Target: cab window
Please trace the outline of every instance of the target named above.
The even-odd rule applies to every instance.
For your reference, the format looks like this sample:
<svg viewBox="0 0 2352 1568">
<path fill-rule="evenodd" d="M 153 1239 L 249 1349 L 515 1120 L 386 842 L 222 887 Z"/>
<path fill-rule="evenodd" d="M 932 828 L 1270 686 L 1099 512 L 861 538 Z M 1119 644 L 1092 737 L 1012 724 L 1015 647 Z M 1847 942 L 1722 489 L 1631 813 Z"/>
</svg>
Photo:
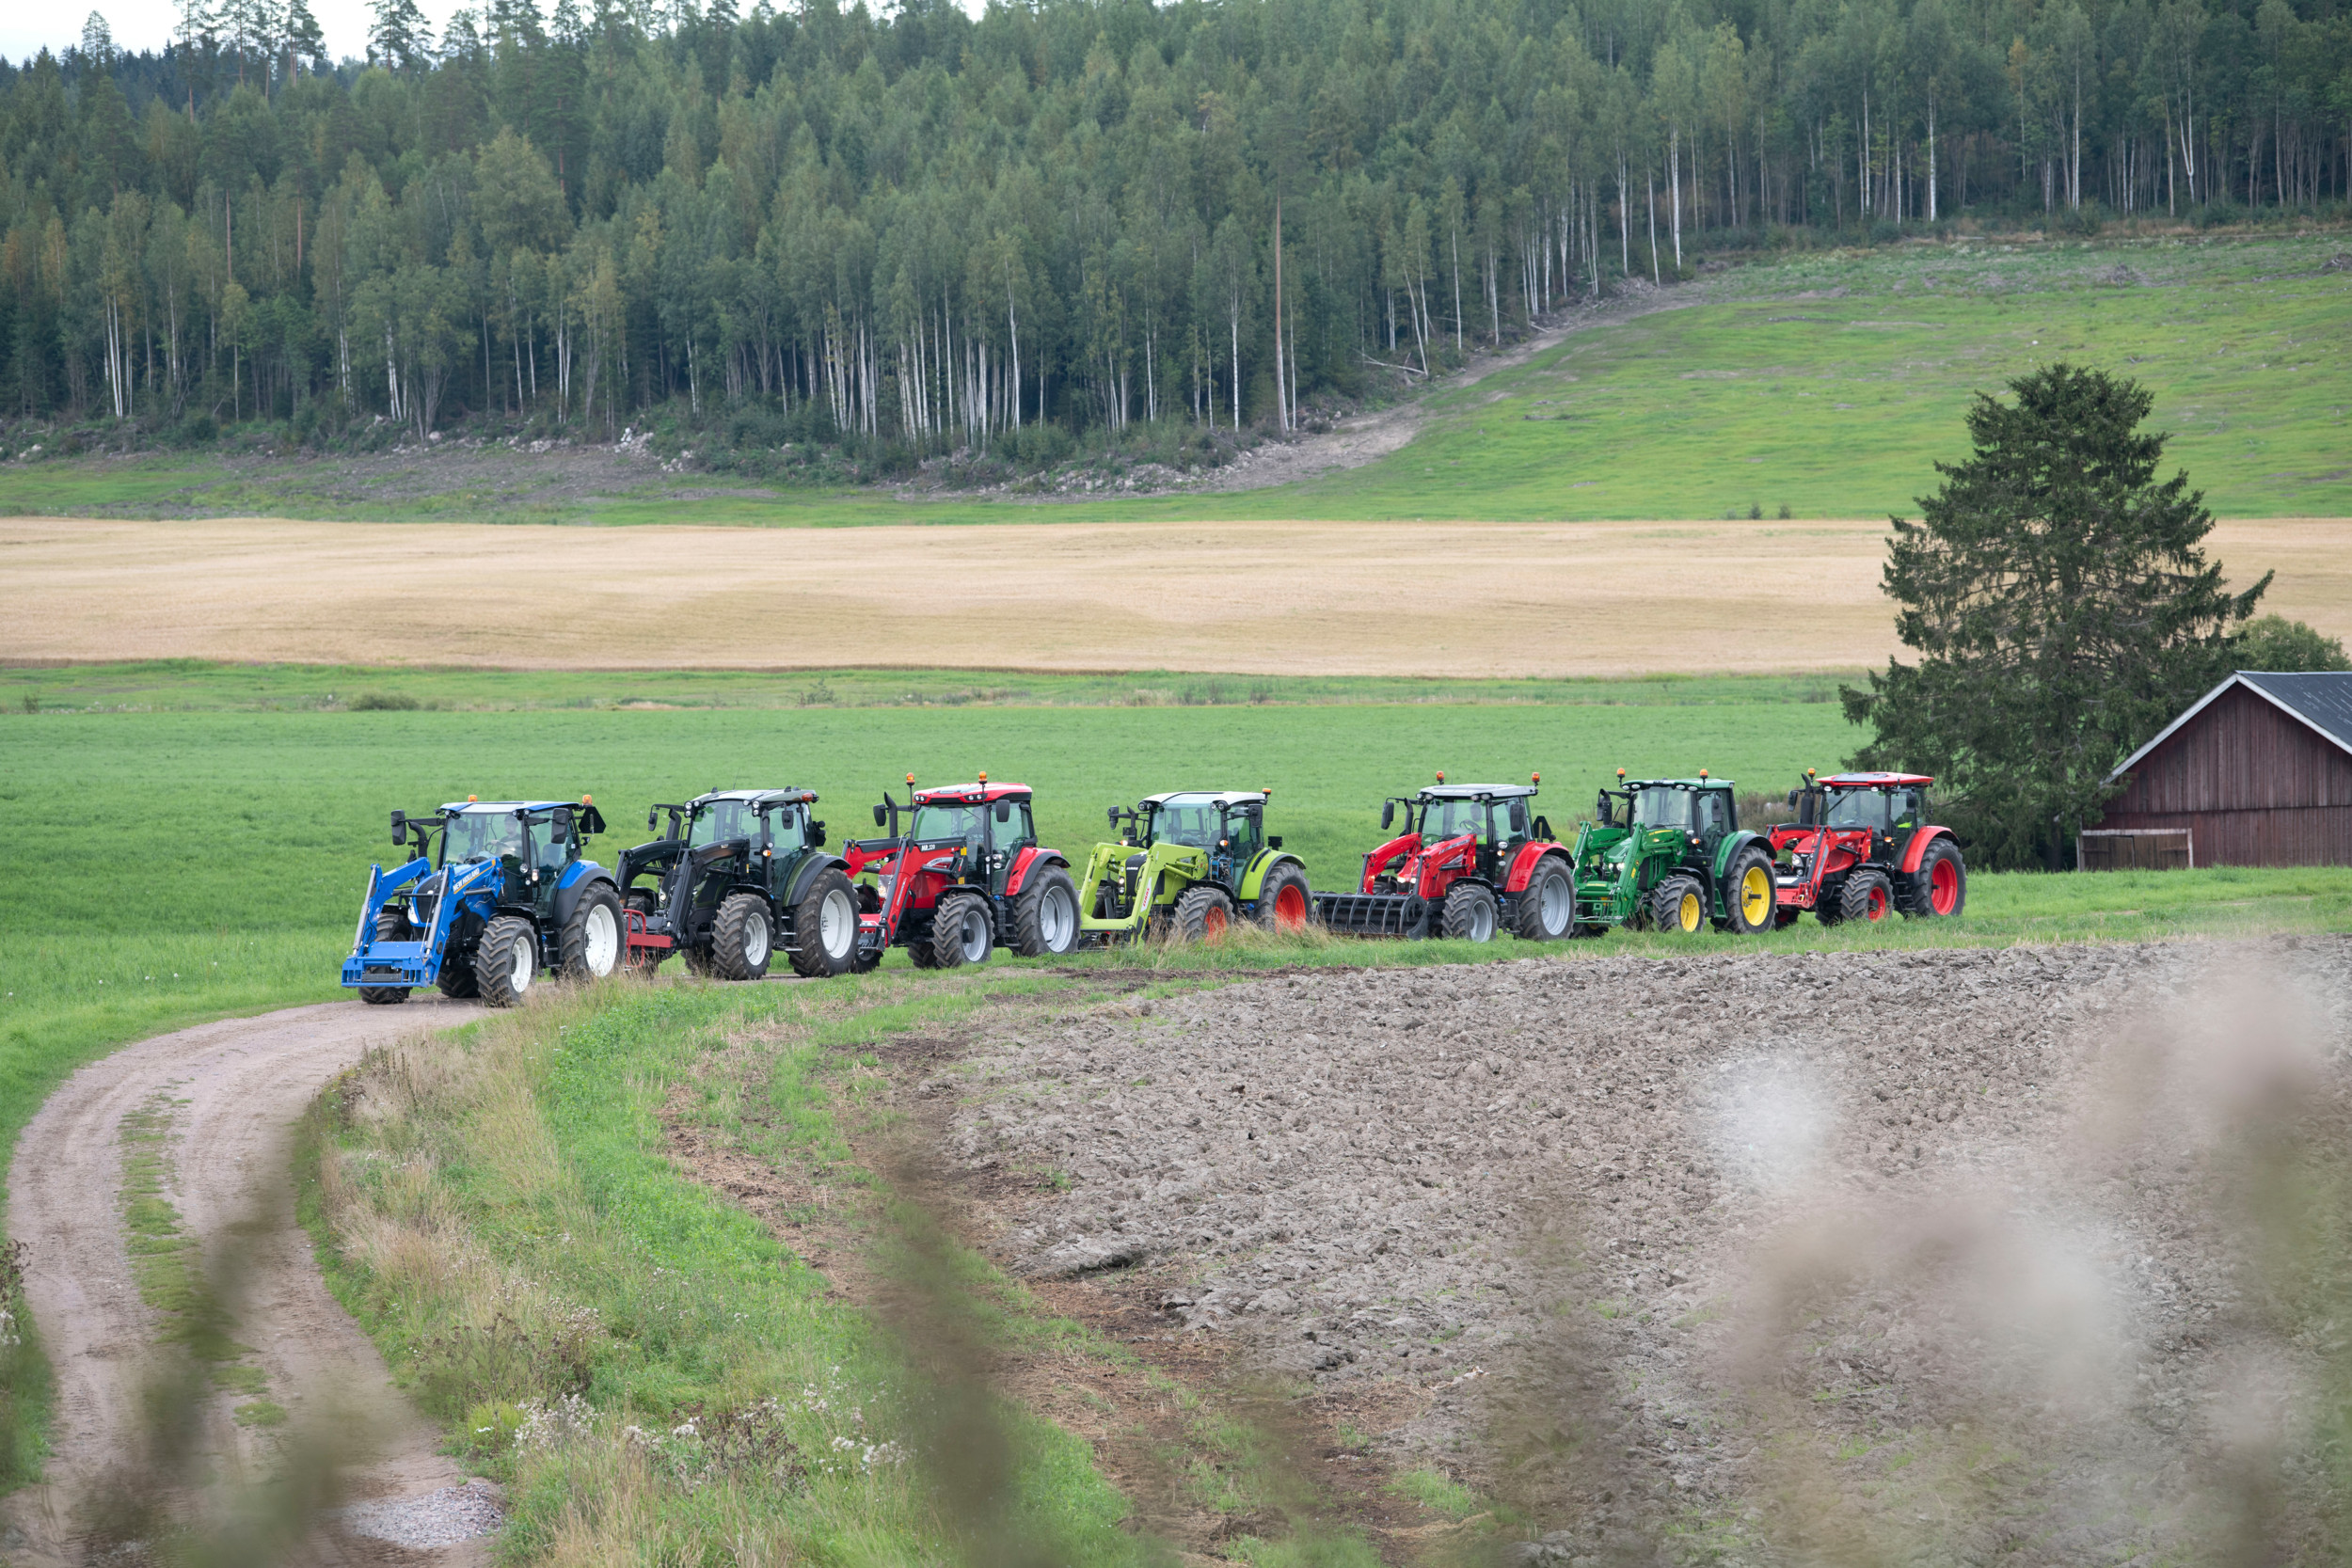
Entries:
<svg viewBox="0 0 2352 1568">
<path fill-rule="evenodd" d="M 1487 830 L 1487 805 L 1476 800 L 1438 800 L 1427 802 L 1422 818 L 1422 836 L 1424 841 L 1433 843 L 1470 834 L 1485 836 Z"/>
<path fill-rule="evenodd" d="M 1703 838 L 1729 832 L 1731 824 L 1731 802 L 1727 794 L 1720 791 L 1705 791 L 1697 794 L 1694 802 L 1698 832 Z"/>
<path fill-rule="evenodd" d="M 549 816 L 539 816 L 529 818 L 529 836 L 536 866 L 543 871 L 561 871 L 568 863 L 568 838 L 566 822 Z"/>
<path fill-rule="evenodd" d="M 1824 820 L 1828 827 L 1884 831 L 1888 821 L 1888 800 L 1886 792 L 1876 787 L 1840 791 L 1829 804 Z"/>
<path fill-rule="evenodd" d="M 1645 829 L 1677 829 L 1695 832 L 1691 791 L 1671 786 L 1645 786 L 1636 793 L 1633 802 L 1634 822 Z"/>
<path fill-rule="evenodd" d="M 1917 827 L 1922 814 L 1920 792 L 1914 787 L 1894 792 L 1892 807 L 1893 825 L 1896 831 L 1906 831 Z"/>
<path fill-rule="evenodd" d="M 1255 806 L 1236 806 L 1226 816 L 1225 835 L 1230 841 L 1232 852 L 1238 856 L 1253 856 L 1262 844 L 1262 810 Z"/>
<path fill-rule="evenodd" d="M 1034 837 L 1028 802 L 1017 800 L 1001 800 L 991 807 L 993 844 L 998 849 L 1009 848 L 1033 841 Z"/>
<path fill-rule="evenodd" d="M 695 814 L 689 838 L 690 847 L 700 847 L 731 840 L 755 837 L 757 830 L 755 816 L 749 801 L 723 800 L 707 803 Z"/>
<path fill-rule="evenodd" d="M 799 808 L 789 804 L 780 804 L 771 807 L 767 816 L 770 834 L 769 846 L 781 857 L 785 852 L 800 849 L 803 845 L 803 814 Z"/>
<path fill-rule="evenodd" d="M 1505 842 L 1515 842 L 1526 839 L 1531 834 L 1528 802 L 1523 797 L 1507 801 L 1507 812 L 1502 804 L 1498 804 L 1498 812 L 1501 816 Z"/>
<path fill-rule="evenodd" d="M 1220 813 L 1213 803 L 1164 803 L 1154 813 L 1152 827 L 1153 841 L 1201 848 L 1214 848 L 1221 835 Z"/>
<path fill-rule="evenodd" d="M 986 804 L 925 804 L 917 809 L 910 836 L 917 843 L 944 843 L 960 841 L 976 850 L 986 843 L 987 820 L 991 810 Z"/>
</svg>

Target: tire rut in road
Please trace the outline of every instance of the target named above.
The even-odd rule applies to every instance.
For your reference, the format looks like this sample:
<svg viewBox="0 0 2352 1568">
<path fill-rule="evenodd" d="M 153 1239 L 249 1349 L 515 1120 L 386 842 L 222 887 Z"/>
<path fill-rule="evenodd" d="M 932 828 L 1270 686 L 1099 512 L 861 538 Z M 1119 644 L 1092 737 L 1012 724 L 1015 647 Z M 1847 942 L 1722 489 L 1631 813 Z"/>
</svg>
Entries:
<svg viewBox="0 0 2352 1568">
<path fill-rule="evenodd" d="M 373 1045 L 427 1028 L 445 1027 L 482 1016 L 479 1007 L 438 1002 L 389 1009 L 339 1002 L 214 1023 L 141 1041 L 81 1069 L 49 1099 L 22 1135 L 9 1172 L 9 1236 L 26 1243 L 25 1298 L 56 1374 L 56 1401 L 45 1479 L 5 1502 L 12 1562 L 76 1564 L 87 1557 L 82 1522 L 143 1449 L 139 1401 L 159 1366 L 162 1318 L 139 1297 L 123 1225 L 124 1118 L 167 1110 L 162 1188 L 212 1272 L 231 1261 L 237 1280 L 230 1334 L 287 1419 L 278 1427 L 239 1426 L 233 1410 L 254 1394 L 219 1387 L 203 1397 L 196 1441 L 223 1475 L 255 1477 L 276 1470 L 284 1438 L 328 1424 L 359 1439 L 365 1453 L 339 1477 L 344 1497 L 356 1502 L 397 1501 L 463 1485 L 466 1477 L 437 1450 L 438 1433 L 396 1392 L 373 1347 L 328 1292 L 294 1211 L 291 1165 L 294 1125 L 321 1086 Z M 486 1562 L 480 1540 L 421 1554 L 342 1531 L 328 1525 L 305 1546 L 307 1561 Z"/>
</svg>

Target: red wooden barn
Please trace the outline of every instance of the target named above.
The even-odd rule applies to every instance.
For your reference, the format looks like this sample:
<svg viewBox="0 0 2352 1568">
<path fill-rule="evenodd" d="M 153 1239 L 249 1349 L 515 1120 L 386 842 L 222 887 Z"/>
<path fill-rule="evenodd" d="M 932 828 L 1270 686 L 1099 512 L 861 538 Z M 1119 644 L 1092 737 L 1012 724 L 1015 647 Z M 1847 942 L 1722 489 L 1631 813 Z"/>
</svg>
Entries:
<svg viewBox="0 0 2352 1568">
<path fill-rule="evenodd" d="M 2352 673 L 2287 673 L 2238 672 L 2214 689 L 2121 765 L 2110 778 L 2129 777 L 2128 787 L 2111 801 L 2099 827 L 2107 830 L 2187 830 L 2195 864 L 2265 865 L 2352 864 Z"/>
</svg>

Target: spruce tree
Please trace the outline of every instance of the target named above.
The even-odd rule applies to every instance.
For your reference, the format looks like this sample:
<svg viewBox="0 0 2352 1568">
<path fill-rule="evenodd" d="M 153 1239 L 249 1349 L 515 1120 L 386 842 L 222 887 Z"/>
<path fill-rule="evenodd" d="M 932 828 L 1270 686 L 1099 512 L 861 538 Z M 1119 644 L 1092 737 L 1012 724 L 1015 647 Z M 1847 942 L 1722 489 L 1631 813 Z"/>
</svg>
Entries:
<svg viewBox="0 0 2352 1568">
<path fill-rule="evenodd" d="M 1869 676 L 1867 690 L 1841 690 L 1847 719 L 1876 730 L 1855 764 L 1932 773 L 1942 782 L 1947 816 L 1976 855 L 1996 865 L 2057 860 L 2063 843 L 2099 818 L 2113 767 L 2209 686 L 2232 662 L 2233 634 L 2250 615 L 2271 578 L 2233 595 L 2201 546 L 2214 522 L 2185 471 L 2155 481 L 2167 436 L 2138 430 L 2153 401 L 2136 382 L 2058 363 L 2011 382 L 2012 402 L 1979 394 L 1967 418 L 1975 453 L 1960 465 L 1936 465 L 1946 481 L 1915 523 L 1896 517 L 1883 587 L 1898 604 L 1897 635 L 1922 657 Z"/>
</svg>

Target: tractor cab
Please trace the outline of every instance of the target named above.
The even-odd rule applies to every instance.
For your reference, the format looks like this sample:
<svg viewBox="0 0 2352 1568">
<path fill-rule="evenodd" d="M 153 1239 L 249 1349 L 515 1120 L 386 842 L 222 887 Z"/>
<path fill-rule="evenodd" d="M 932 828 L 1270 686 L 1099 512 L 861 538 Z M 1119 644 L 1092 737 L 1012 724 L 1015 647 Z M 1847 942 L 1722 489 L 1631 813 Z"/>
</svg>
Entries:
<svg viewBox="0 0 2352 1568">
<path fill-rule="evenodd" d="M 1317 913 L 1332 930 L 1367 936 L 1442 937 L 1485 942 L 1505 929 L 1530 940 L 1555 940 L 1570 934 L 1573 900 L 1565 847 L 1551 841 L 1550 826 L 1533 811 L 1541 775 L 1525 784 L 1448 784 L 1440 772 L 1435 784 L 1383 801 L 1381 830 L 1396 834 L 1366 856 L 1358 891 L 1315 895 Z"/>
<path fill-rule="evenodd" d="M 887 837 L 855 841 L 845 847 L 846 868 L 852 877 L 870 873 L 875 881 L 859 885 L 859 968 L 871 968 L 889 945 L 903 945 L 920 967 L 950 967 L 988 959 L 996 945 L 1010 945 L 1024 956 L 1057 955 L 1069 951 L 1077 938 L 1077 901 L 1065 859 L 1038 843 L 1032 814 L 1033 791 L 1025 784 L 990 782 L 984 773 L 972 783 L 916 790 L 909 774 L 910 798 L 903 806 L 887 793 L 873 808 L 874 824 L 887 829 Z"/>
<path fill-rule="evenodd" d="M 845 972 L 854 953 L 855 898 L 840 858 L 825 853 L 826 825 L 812 815 L 818 797 L 805 788 L 713 790 L 684 803 L 658 803 L 647 811 L 647 829 L 664 835 L 626 851 L 620 864 L 631 963 L 648 972 L 676 951 L 694 973 L 739 980 L 761 978 L 777 952 L 787 954 L 796 973 L 814 978 Z"/>
<path fill-rule="evenodd" d="M 1809 908 L 1827 925 L 1852 919 L 1876 922 L 1897 912 L 1914 917 L 1956 914 L 1964 903 L 1965 865 L 1950 831 L 1927 821 L 1928 791 L 1932 776 L 1880 771 L 1819 776 L 1808 769 L 1804 783 L 1787 796 L 1796 821 L 1774 827 L 1772 835 L 1776 854 L 1784 858 L 1776 876 L 1779 922 L 1787 925 Z"/>
<path fill-rule="evenodd" d="M 1111 808 L 1108 815 L 1111 827 L 1122 830 L 1121 843 L 1133 843 L 1144 850 L 1162 845 L 1197 848 L 1206 853 L 1209 874 L 1218 881 L 1232 883 L 1236 866 L 1245 867 L 1265 848 L 1280 848 L 1280 835 L 1267 838 L 1263 832 L 1264 792 L 1172 792 L 1146 798 L 1131 812 Z"/>
</svg>

